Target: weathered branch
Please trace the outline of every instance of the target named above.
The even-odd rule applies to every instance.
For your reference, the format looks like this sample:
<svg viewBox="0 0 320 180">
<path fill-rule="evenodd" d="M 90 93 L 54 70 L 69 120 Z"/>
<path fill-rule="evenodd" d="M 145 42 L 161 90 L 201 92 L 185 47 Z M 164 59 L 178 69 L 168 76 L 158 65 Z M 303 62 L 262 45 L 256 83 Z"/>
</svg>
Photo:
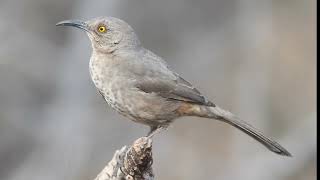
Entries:
<svg viewBox="0 0 320 180">
<path fill-rule="evenodd" d="M 152 161 L 153 163 L 152 154 L 152 139 L 145 137 L 141 137 L 134 142 L 131 147 L 127 148 L 126 146 L 122 147 L 121 149 L 116 151 L 112 159 L 108 164 L 98 175 L 94 180 L 154 180 L 154 175 L 152 169 Z"/>
</svg>

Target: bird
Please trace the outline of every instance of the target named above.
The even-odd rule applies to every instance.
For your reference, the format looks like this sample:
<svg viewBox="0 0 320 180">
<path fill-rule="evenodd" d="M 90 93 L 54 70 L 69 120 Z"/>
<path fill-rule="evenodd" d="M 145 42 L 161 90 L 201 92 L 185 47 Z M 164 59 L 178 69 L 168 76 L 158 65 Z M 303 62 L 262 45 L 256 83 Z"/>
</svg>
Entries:
<svg viewBox="0 0 320 180">
<path fill-rule="evenodd" d="M 292 156 L 287 150 L 278 143 L 265 135 L 251 125 L 236 116 L 227 110 L 225 110 L 209 100 L 196 88 L 172 69 L 165 60 L 143 46 L 137 35 L 131 26 L 123 20 L 113 17 L 97 17 L 87 21 L 75 20 L 65 20 L 56 24 L 56 26 L 69 26 L 78 28 L 86 32 L 91 42 L 92 52 L 89 64 L 89 70 L 93 83 L 106 102 L 115 110 L 122 115 L 137 123 L 141 123 L 150 127 L 148 138 L 168 128 L 170 124 L 180 117 L 191 116 L 213 119 L 224 122 L 239 129 L 259 142 L 271 151 L 282 156 Z"/>
</svg>

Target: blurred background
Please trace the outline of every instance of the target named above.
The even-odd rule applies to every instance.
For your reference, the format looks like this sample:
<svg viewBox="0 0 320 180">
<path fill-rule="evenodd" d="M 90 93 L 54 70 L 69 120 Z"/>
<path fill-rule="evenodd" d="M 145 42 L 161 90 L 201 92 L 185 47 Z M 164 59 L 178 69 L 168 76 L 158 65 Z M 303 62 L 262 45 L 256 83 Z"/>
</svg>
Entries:
<svg viewBox="0 0 320 180">
<path fill-rule="evenodd" d="M 110 109 L 98 93 L 90 79 L 88 69 L 88 63 L 91 52 L 91 47 L 85 33 L 73 28 L 58 28 L 54 25 L 59 21 L 67 19 L 80 19 L 85 20 L 98 16 L 114 16 L 125 20 L 134 28 L 144 45 L 167 60 L 176 71 L 192 83 L 210 99 L 217 104 L 233 112 L 279 142 L 293 154 L 293 159 L 275 155 L 246 135 L 228 125 L 208 119 L 192 118 L 178 119 L 168 131 L 154 138 L 154 170 L 158 180 L 186 180 L 203 179 L 230 180 L 235 179 L 258 180 L 308 180 L 316 178 L 316 5 L 316 0 L 196 0 L 95 0 L 91 1 L 59 0 L 0 0 L 0 180 L 85 180 L 94 179 L 111 158 L 115 150 L 132 143 L 136 139 L 146 134 L 149 128 L 133 123 Z"/>
</svg>

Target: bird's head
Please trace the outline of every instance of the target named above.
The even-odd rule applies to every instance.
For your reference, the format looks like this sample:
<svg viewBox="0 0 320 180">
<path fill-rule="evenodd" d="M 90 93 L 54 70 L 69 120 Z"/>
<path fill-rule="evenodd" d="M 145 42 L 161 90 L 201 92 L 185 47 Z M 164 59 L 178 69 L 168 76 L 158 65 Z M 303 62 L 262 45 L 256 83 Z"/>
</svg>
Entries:
<svg viewBox="0 0 320 180">
<path fill-rule="evenodd" d="M 136 48 L 140 46 L 140 42 L 137 36 L 132 28 L 127 23 L 122 20 L 116 18 L 110 17 L 101 17 L 93 19 L 88 21 L 68 20 L 62 21 L 56 24 L 56 26 L 69 26 L 78 28 L 85 31 L 91 41 L 92 45 L 94 51 L 105 53 L 111 53 L 119 49 L 132 48 Z"/>
</svg>

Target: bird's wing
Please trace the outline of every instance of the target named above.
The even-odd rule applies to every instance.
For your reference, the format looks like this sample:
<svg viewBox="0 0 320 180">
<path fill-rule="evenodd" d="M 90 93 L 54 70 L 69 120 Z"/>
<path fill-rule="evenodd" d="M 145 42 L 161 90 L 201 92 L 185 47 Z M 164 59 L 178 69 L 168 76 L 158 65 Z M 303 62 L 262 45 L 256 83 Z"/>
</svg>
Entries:
<svg viewBox="0 0 320 180">
<path fill-rule="evenodd" d="M 146 50 L 139 56 L 131 56 L 127 62 L 132 62 L 128 66 L 133 77 L 139 80 L 135 82 L 135 87 L 146 93 L 153 93 L 158 95 L 163 98 L 170 100 L 183 101 L 196 104 L 208 106 L 215 106 L 212 102 L 208 101 L 202 94 L 187 81 L 181 77 L 176 73 L 172 71 L 165 61 L 160 57 L 150 51 Z"/>
<path fill-rule="evenodd" d="M 203 105 L 208 106 L 215 106 L 212 102 L 208 101 L 201 93 L 188 82 L 176 74 L 176 79 L 172 80 L 173 79 L 158 78 L 148 77 L 141 81 L 136 85 L 137 88 L 144 92 L 149 93 L 155 93 L 164 98 L 166 98 L 170 100 L 183 101 L 191 103 Z"/>
</svg>

